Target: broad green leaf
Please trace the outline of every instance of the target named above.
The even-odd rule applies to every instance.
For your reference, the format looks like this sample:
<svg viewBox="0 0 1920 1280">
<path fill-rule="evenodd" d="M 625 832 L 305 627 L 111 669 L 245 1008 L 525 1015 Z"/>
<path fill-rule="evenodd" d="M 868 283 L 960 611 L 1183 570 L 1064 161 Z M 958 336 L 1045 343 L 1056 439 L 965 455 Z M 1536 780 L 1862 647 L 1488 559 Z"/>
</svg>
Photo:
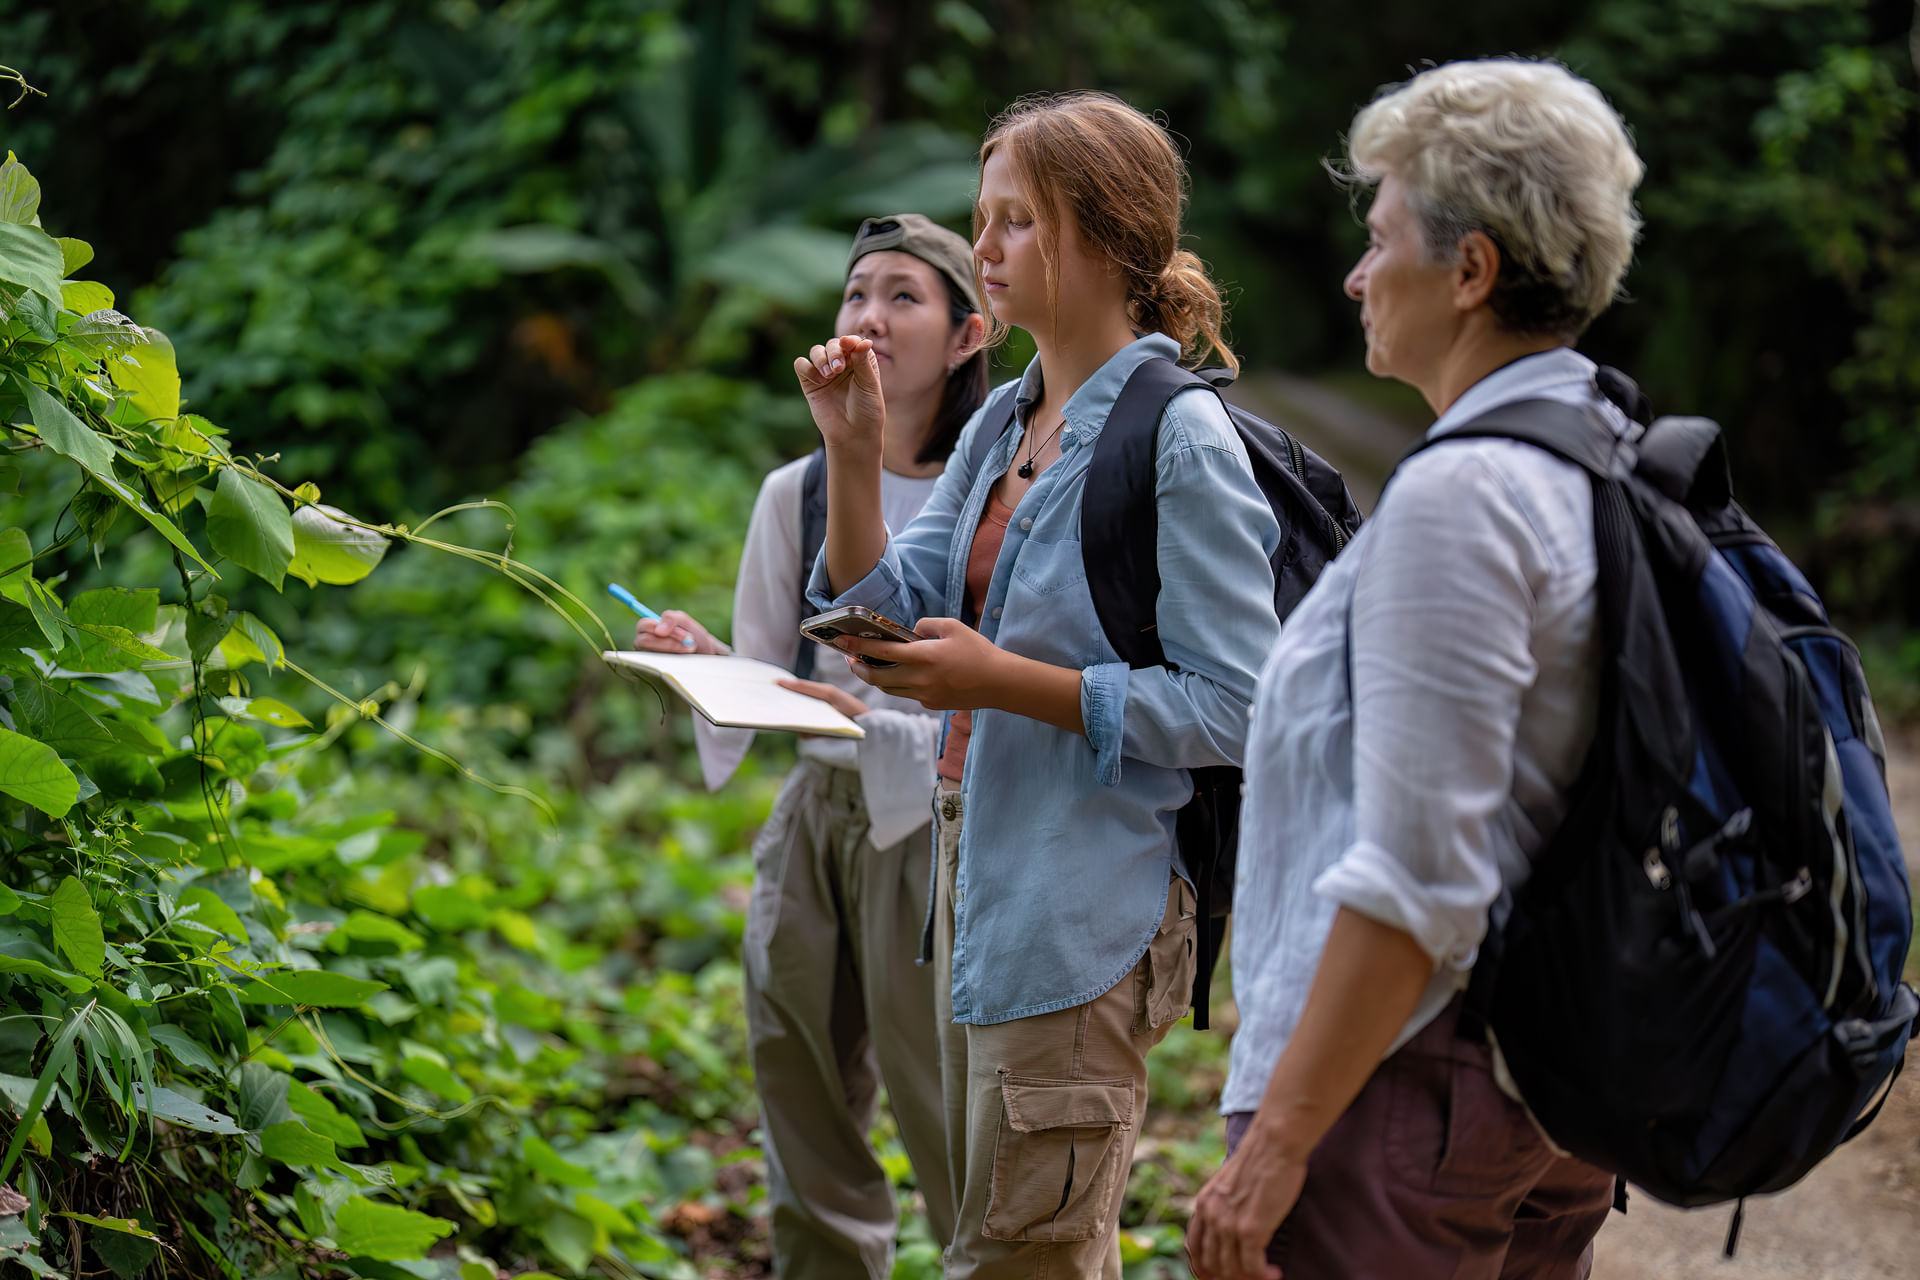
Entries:
<svg viewBox="0 0 1920 1280">
<path fill-rule="evenodd" d="M 159 1237 L 133 1219 L 127 1218 L 102 1218 L 76 1212 L 58 1212 L 51 1216 L 62 1217 L 108 1230 L 156 1241 Z"/>
<path fill-rule="evenodd" d="M 415 1054 L 402 1058 L 401 1073 L 408 1079 L 457 1104 L 468 1102 L 473 1098 L 473 1090 L 445 1064 L 423 1055 Z"/>
<path fill-rule="evenodd" d="M 331 1139 L 339 1149 L 366 1146 L 366 1138 L 356 1121 L 334 1105 L 330 1100 L 303 1082 L 295 1081 L 290 1084 L 287 1100 L 290 1109 L 312 1130 Z"/>
<path fill-rule="evenodd" d="M 300 506 L 293 514 L 294 552 L 288 571 L 311 586 L 321 583 L 348 585 L 364 579 L 381 562 L 389 543 L 383 535 L 341 522 L 346 513 L 333 506 Z"/>
<path fill-rule="evenodd" d="M 174 662 L 174 656 L 146 642 L 126 627 L 91 624 L 77 624 L 76 629 L 80 634 L 79 659 L 68 664 L 73 670 L 100 671 L 135 669 L 143 662 Z M 115 654 L 126 656 L 116 659 Z"/>
<path fill-rule="evenodd" d="M 387 984 L 324 970 L 298 970 L 269 975 L 256 980 L 241 989 L 239 997 L 243 1003 L 299 1005 L 334 1008 L 357 1007 L 375 992 L 388 989 Z"/>
<path fill-rule="evenodd" d="M 137 589 L 110 587 L 82 592 L 73 597 L 66 607 L 70 618 L 77 624 L 93 624 L 123 628 L 136 633 L 152 632 L 157 623 L 159 591 L 151 588 Z"/>
<path fill-rule="evenodd" d="M 234 1096 L 236 1120 L 246 1129 L 257 1132 L 295 1118 L 287 1102 L 292 1079 L 286 1072 L 256 1060 L 243 1064 Z"/>
<path fill-rule="evenodd" d="M 233 469 L 223 471 L 207 514 L 208 537 L 215 550 L 280 589 L 294 550 L 293 526 L 284 503 L 271 489 Z"/>
<path fill-rule="evenodd" d="M 74 273 L 92 261 L 95 255 L 92 246 L 86 242 L 77 238 L 57 237 L 56 241 L 61 248 L 63 260 L 62 268 L 63 276 L 70 279 Z"/>
<path fill-rule="evenodd" d="M 614 1237 L 636 1234 L 638 1229 L 631 1218 L 609 1203 L 595 1196 L 584 1194 L 576 1197 L 573 1204 L 574 1209 Z"/>
<path fill-rule="evenodd" d="M 248 940 L 248 933 L 241 918 L 229 905 L 210 889 L 200 885 L 193 885 L 184 890 L 176 901 L 173 919 L 177 922 L 202 925 L 227 936 L 237 942 L 244 943 Z"/>
<path fill-rule="evenodd" d="M 25 584 L 26 603 L 51 652 L 58 652 L 64 648 L 72 627 L 57 597 L 42 583 L 29 578 Z"/>
<path fill-rule="evenodd" d="M 85 887 L 77 878 L 70 875 L 64 878 L 48 900 L 51 913 L 51 926 L 56 945 L 79 972 L 90 975 L 99 975 L 105 960 L 105 944 L 101 923 Z"/>
<path fill-rule="evenodd" d="M 159 1246 L 152 1240 L 95 1227 L 89 1230 L 89 1243 L 97 1255 L 120 1280 L 135 1280 L 144 1275 L 158 1255 Z"/>
<path fill-rule="evenodd" d="M 19 973 L 63 987 L 73 994 L 84 994 L 93 988 L 91 979 L 57 969 L 42 961 L 36 959 L 0 954 L 0 973 Z"/>
<path fill-rule="evenodd" d="M 19 285 L 57 305 L 61 302 L 60 284 L 63 273 L 63 255 L 57 242 L 37 227 L 0 220 L 0 281 Z"/>
<path fill-rule="evenodd" d="M 232 630 L 219 642 L 218 653 L 229 668 L 236 668 L 253 661 L 265 662 L 270 669 L 276 669 L 284 662 L 284 647 L 276 634 L 251 613 L 243 612 L 237 615 Z"/>
<path fill-rule="evenodd" d="M 78 778 L 46 744 L 0 727 L 0 791 L 37 808 L 52 818 L 63 817 L 77 800 L 79 791 Z"/>
<path fill-rule="evenodd" d="M 10 915 L 17 911 L 22 901 L 14 890 L 4 885 L 0 885 L 0 916 Z"/>
<path fill-rule="evenodd" d="M 84 423 L 43 387 L 29 379 L 21 378 L 29 413 L 43 440 L 56 452 L 73 460 L 96 477 L 118 480 L 111 469 L 116 450 L 109 441 Z"/>
<path fill-rule="evenodd" d="M 26 580 L 30 573 L 33 555 L 30 539 L 23 529 L 12 527 L 0 532 L 0 595 L 23 604 L 26 602 Z"/>
<path fill-rule="evenodd" d="M 245 1132 L 230 1116 L 196 1102 L 169 1088 L 159 1087 L 149 1090 L 137 1081 L 133 1087 L 136 1106 L 156 1119 L 197 1131 L 218 1134 L 235 1135 Z"/>
<path fill-rule="evenodd" d="M 66 310 L 84 316 L 93 312 L 112 309 L 115 301 L 112 291 L 104 285 L 91 281 L 68 281 L 62 285 L 62 302 Z"/>
<path fill-rule="evenodd" d="M 491 909 L 461 886 L 426 885 L 415 889 L 412 895 L 412 908 L 416 916 L 432 928 L 451 932 L 485 925 Z"/>
<path fill-rule="evenodd" d="M 584 1272 L 592 1263 L 596 1241 L 596 1230 L 593 1223 L 581 1215 L 565 1209 L 555 1209 L 548 1212 L 538 1229 L 539 1238 L 570 1272 Z"/>
<path fill-rule="evenodd" d="M 146 340 L 110 355 L 105 362 L 112 381 L 127 397 L 121 409 L 116 410 L 115 421 L 133 425 L 178 417 L 180 406 L 180 382 L 174 350 L 170 341 L 157 330 L 143 329 Z"/>
<path fill-rule="evenodd" d="M 521 1143 L 523 1158 L 533 1171 L 558 1184 L 584 1189 L 593 1187 L 596 1180 L 589 1170 L 561 1156 L 546 1142 L 535 1134 L 525 1134 Z"/>
<path fill-rule="evenodd" d="M 256 720 L 285 728 L 311 728 L 311 722 L 297 710 L 271 698 L 224 697 L 218 701 L 222 709 L 228 716 Z"/>
<path fill-rule="evenodd" d="M 341 1206 L 336 1216 L 333 1237 L 335 1244 L 346 1252 L 385 1261 L 400 1261 L 422 1258 L 437 1240 L 453 1234 L 455 1223 L 395 1206 L 381 1204 L 363 1197 L 355 1197 Z"/>
<path fill-rule="evenodd" d="M 148 1031 L 150 1039 L 156 1044 L 165 1048 L 173 1058 L 183 1066 L 206 1071 L 218 1071 L 222 1069 L 208 1051 L 184 1029 L 171 1024 L 162 1023 L 149 1026 Z"/>
<path fill-rule="evenodd" d="M 9 150 L 5 162 L 0 164 L 0 222 L 38 226 L 38 210 L 41 199 L 41 186 L 21 161 Z"/>
<path fill-rule="evenodd" d="M 387 944 L 402 952 L 421 949 L 426 945 L 419 935 L 390 917 L 357 908 L 327 936 L 328 949 L 338 952 L 345 951 L 352 942 Z"/>
<path fill-rule="evenodd" d="M 333 1167 L 339 1164 L 334 1142 L 329 1138 L 314 1132 L 298 1120 L 289 1120 L 266 1127 L 260 1134 L 263 1154 L 270 1159 L 293 1167 Z"/>
</svg>

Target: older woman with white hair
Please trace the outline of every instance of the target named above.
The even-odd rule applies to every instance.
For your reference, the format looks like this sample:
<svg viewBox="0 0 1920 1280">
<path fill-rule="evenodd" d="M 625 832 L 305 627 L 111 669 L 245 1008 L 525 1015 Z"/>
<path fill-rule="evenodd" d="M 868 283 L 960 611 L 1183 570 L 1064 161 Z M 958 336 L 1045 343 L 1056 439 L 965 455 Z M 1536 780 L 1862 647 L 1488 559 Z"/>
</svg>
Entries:
<svg viewBox="0 0 1920 1280">
<path fill-rule="evenodd" d="M 1198 1195 L 1187 1249 L 1202 1280 L 1343 1277 L 1584 1277 L 1615 1187 L 1612 1176 L 1555 1151 L 1501 1084 L 1492 1047 L 1457 1033 L 1462 993 L 1487 930 L 1561 820 L 1596 722 L 1598 691 L 1596 560 L 1589 479 L 1577 466 L 1514 440 L 1465 439 L 1408 459 L 1372 519 L 1292 616 L 1262 675 L 1251 718 L 1232 962 L 1240 1019 L 1223 1100 L 1231 1157 Z M 1644 170 L 1619 117 L 1594 87 L 1555 63 L 1506 59 L 1440 65 L 1383 94 L 1354 119 L 1344 178 L 1374 190 L 1366 252 L 1345 283 L 1360 308 L 1371 372 L 1416 386 L 1438 415 L 1429 438 L 1456 431 L 1495 408 L 1544 399 L 1584 406 L 1622 437 L 1637 429 L 1599 393 L 1595 366 L 1570 346 L 1617 294 L 1639 228 L 1631 198 Z"/>
</svg>

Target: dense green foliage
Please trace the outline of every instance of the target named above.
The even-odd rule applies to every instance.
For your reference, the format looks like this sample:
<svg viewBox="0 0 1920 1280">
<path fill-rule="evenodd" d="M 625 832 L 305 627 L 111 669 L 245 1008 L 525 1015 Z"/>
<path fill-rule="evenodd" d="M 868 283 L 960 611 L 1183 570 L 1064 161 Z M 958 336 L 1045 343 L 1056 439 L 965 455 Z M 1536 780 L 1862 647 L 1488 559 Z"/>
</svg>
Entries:
<svg viewBox="0 0 1920 1280">
<path fill-rule="evenodd" d="M 736 967 L 750 840 L 786 758 L 770 743 L 719 796 L 698 788 L 684 718 L 592 657 L 631 625 L 601 593 L 610 578 L 726 630 L 737 547 L 760 474 L 810 439 L 787 361 L 827 325 L 853 220 L 893 208 L 964 219 L 974 143 L 991 113 L 1025 90 L 1099 85 L 1164 114 L 1190 150 L 1194 244 L 1233 288 L 1235 344 L 1256 364 L 1351 371 L 1358 337 L 1338 284 L 1360 241 L 1351 209 L 1319 168 L 1357 104 L 1425 58 L 1556 51 L 1621 105 L 1649 162 L 1642 259 L 1588 349 L 1641 374 L 1662 408 L 1710 411 L 1730 425 L 1742 486 L 1856 613 L 1883 618 L 1896 656 L 1920 603 L 1920 270 L 1915 81 L 1907 0 L 1492 0 L 1467 7 L 1323 0 L 951 0 L 911 6 L 864 0 L 276 0 L 0 0 L 0 57 L 46 91 L 0 117 L 5 142 L 48 184 L 48 221 L 96 242 L 49 248 L 24 168 L 0 175 L 0 413 L 10 448 L 0 467 L 0 1113 L 17 1213 L 0 1189 L 0 1274 L 478 1277 L 508 1271 L 678 1276 L 759 1267 L 765 1244 Z M 1145 1136 L 1123 1238 L 1132 1276 L 1171 1265 L 1183 1203 L 1218 1153 L 1219 1038 L 1182 1030 L 1156 1054 L 1155 1111 L 1189 1121 Z M 937 1273 L 923 1223 L 908 1218 L 899 1273 Z M 912 1210 L 911 1173 L 884 1131 L 888 1166 Z M 326 520 L 320 496 L 372 519 Z"/>
</svg>

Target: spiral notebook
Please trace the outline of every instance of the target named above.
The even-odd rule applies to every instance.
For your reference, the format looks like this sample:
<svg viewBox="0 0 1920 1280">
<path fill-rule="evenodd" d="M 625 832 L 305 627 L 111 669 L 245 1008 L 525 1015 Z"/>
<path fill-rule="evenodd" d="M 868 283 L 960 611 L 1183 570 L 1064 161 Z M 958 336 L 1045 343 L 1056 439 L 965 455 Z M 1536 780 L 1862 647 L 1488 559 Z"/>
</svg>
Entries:
<svg viewBox="0 0 1920 1280">
<path fill-rule="evenodd" d="M 629 669 L 669 688 L 714 725 L 861 739 L 866 735 L 858 724 L 825 702 L 779 686 L 774 681 L 792 677 L 788 670 L 757 660 L 731 655 L 672 654 L 637 651 L 605 651 L 601 656 L 612 665 Z"/>
</svg>

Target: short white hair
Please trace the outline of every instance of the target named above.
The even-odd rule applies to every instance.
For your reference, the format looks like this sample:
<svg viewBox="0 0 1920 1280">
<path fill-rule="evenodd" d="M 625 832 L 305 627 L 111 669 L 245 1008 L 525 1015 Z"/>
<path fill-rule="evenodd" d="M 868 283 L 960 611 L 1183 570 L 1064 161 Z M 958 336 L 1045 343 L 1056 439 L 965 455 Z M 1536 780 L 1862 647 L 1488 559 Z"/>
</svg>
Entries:
<svg viewBox="0 0 1920 1280">
<path fill-rule="evenodd" d="M 1447 63 L 1383 91 L 1351 124 L 1345 178 L 1370 187 L 1391 173 L 1405 185 L 1409 207 L 1420 224 L 1429 254 L 1437 261 L 1455 262 L 1461 238 L 1475 229 L 1487 234 L 1500 250 L 1503 265 L 1489 304 L 1507 329 L 1574 338 L 1616 298 L 1641 226 L 1631 198 L 1645 171 L 1622 120 L 1595 86 L 1554 61 L 1503 58 Z"/>
</svg>

